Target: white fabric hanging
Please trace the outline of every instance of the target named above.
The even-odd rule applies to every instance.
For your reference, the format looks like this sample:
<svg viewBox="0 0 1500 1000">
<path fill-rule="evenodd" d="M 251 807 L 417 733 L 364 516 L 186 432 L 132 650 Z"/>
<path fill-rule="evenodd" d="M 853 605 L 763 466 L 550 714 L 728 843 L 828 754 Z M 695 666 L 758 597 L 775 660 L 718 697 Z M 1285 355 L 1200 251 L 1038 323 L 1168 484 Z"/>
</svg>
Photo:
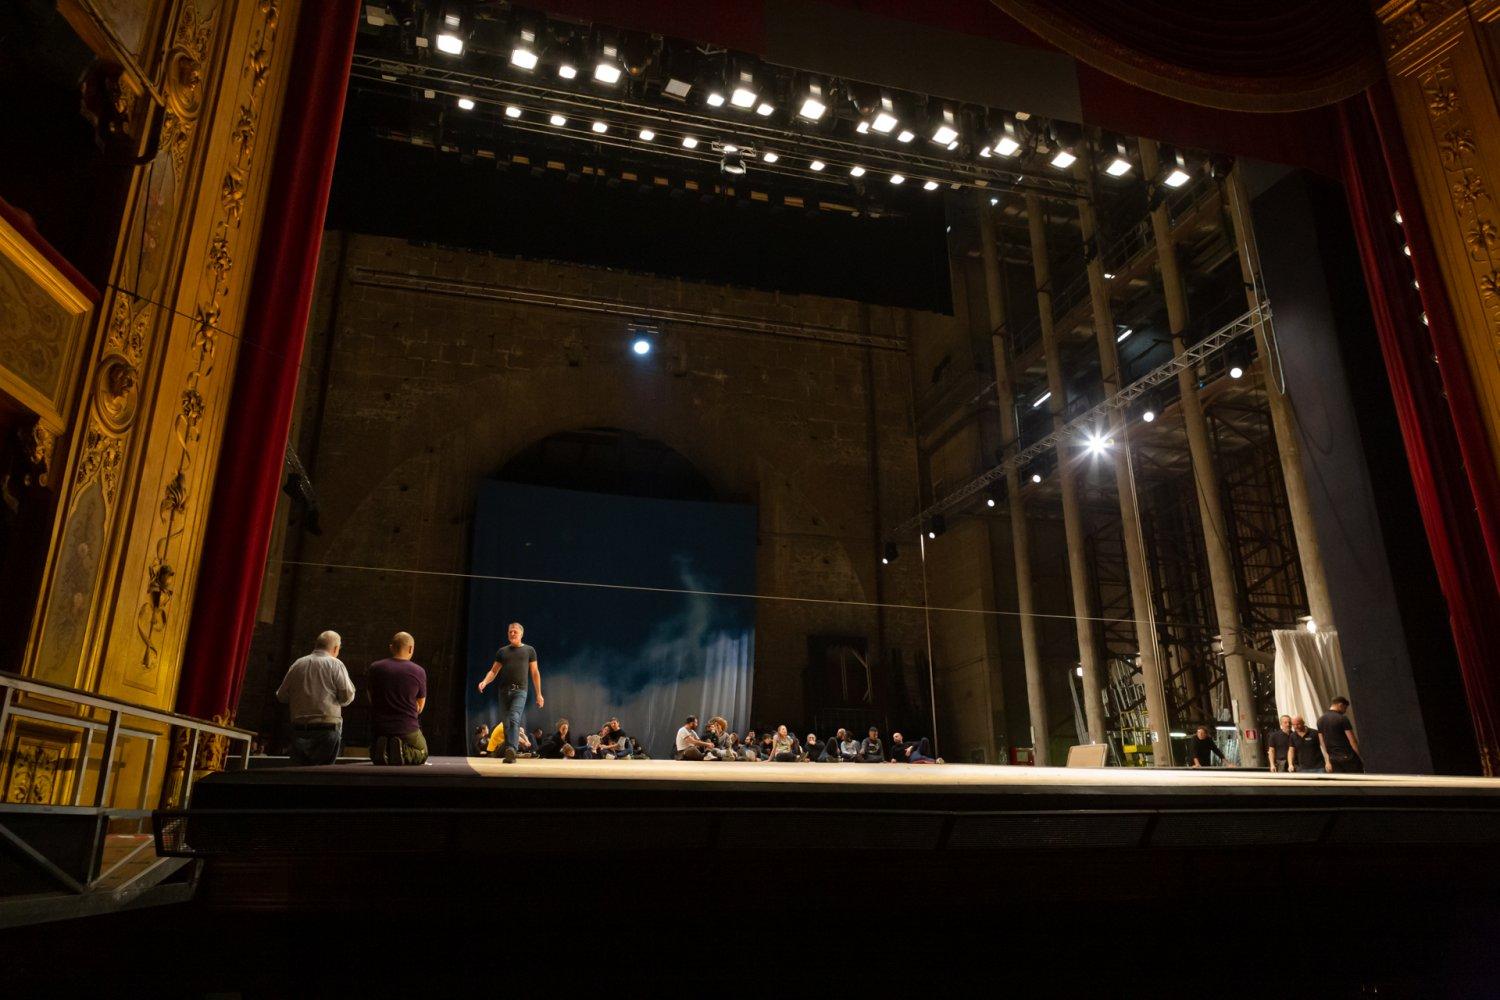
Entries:
<svg viewBox="0 0 1500 1000">
<path fill-rule="evenodd" d="M 1275 646 L 1274 687 L 1278 714 L 1301 715 L 1309 726 L 1314 726 L 1332 698 L 1345 692 L 1335 690 L 1338 678 L 1344 676 L 1337 631 L 1327 630 L 1311 633 L 1301 629 L 1274 630 L 1272 634 Z"/>
</svg>

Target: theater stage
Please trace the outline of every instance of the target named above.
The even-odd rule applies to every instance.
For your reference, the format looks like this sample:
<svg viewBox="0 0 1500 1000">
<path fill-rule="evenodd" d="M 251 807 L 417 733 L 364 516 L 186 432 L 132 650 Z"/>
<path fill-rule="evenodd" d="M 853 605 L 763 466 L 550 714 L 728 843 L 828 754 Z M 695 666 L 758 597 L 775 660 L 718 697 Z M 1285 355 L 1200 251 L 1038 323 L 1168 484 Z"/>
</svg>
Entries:
<svg viewBox="0 0 1500 1000">
<path fill-rule="evenodd" d="M 214 774 L 197 784 L 191 809 L 157 814 L 159 848 L 165 853 L 219 859 L 380 854 L 392 850 L 456 856 L 489 851 L 499 830 L 523 829 L 528 852 L 584 855 L 625 852 L 862 851 L 934 856 L 970 852 L 1171 851 L 1228 848 L 1287 848 L 1308 856 L 1326 851 L 1464 849 L 1500 845 L 1500 780 L 1392 775 L 1274 775 L 1258 770 L 1075 769 L 960 765 L 887 765 L 721 762 L 520 760 L 513 764 L 487 758 L 436 758 L 423 767 L 388 768 L 356 763 L 307 768 L 277 767 Z"/>
</svg>

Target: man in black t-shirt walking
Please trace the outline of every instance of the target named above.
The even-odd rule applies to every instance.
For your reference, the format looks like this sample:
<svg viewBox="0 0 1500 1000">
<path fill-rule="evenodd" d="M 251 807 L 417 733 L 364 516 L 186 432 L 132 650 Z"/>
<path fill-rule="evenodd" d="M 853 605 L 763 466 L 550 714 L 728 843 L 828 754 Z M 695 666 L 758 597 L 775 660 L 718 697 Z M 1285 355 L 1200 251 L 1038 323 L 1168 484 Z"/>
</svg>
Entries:
<svg viewBox="0 0 1500 1000">
<path fill-rule="evenodd" d="M 481 693 L 499 675 L 500 702 L 504 723 L 504 742 L 503 757 L 506 764 L 516 761 L 519 736 L 522 730 L 529 680 L 535 686 L 537 708 L 543 708 L 544 704 L 536 651 L 533 647 L 522 643 L 524 628 L 519 622 L 511 622 L 507 630 L 508 642 L 496 651 L 492 667 L 484 679 L 479 682 L 478 689 Z"/>
<path fill-rule="evenodd" d="M 1266 747 L 1271 773 L 1290 771 L 1290 753 L 1293 743 L 1291 731 L 1293 722 L 1289 715 L 1281 715 L 1279 721 L 1279 729 L 1269 735 L 1266 741 Z"/>
<path fill-rule="evenodd" d="M 1349 699 L 1340 696 L 1333 699 L 1328 710 L 1318 720 L 1317 728 L 1325 765 L 1327 773 L 1363 773 L 1364 769 L 1356 735 L 1346 714 L 1350 704 Z"/>
<path fill-rule="evenodd" d="M 1292 721 L 1292 762 L 1296 772 L 1323 772 L 1325 765 L 1317 729 L 1308 729 L 1302 716 L 1293 716 Z"/>
</svg>

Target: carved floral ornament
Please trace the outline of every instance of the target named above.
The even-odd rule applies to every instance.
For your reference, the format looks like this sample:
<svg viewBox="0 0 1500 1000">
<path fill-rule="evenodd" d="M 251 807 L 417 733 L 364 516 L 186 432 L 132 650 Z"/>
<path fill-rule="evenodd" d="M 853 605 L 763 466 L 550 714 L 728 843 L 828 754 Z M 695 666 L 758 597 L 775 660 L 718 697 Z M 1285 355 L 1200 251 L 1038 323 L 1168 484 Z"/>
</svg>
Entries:
<svg viewBox="0 0 1500 1000">
<path fill-rule="evenodd" d="M 136 618 L 136 631 L 145 646 L 139 668 L 145 673 L 155 670 L 162 652 L 160 639 L 171 619 L 174 591 L 174 542 L 186 533 L 185 515 L 202 483 L 190 475 L 215 389 L 211 387 L 218 332 L 230 293 L 235 251 L 233 239 L 243 221 L 255 158 L 259 121 L 278 36 L 280 0 L 258 0 L 257 8 L 263 18 L 241 72 L 243 98 L 230 129 L 231 154 L 219 189 L 219 217 L 203 263 L 208 292 L 195 307 L 188 349 L 196 356 L 179 397 L 179 411 L 174 421 L 174 435 L 178 445 L 175 474 L 165 487 L 158 505 L 157 532 Z"/>
</svg>

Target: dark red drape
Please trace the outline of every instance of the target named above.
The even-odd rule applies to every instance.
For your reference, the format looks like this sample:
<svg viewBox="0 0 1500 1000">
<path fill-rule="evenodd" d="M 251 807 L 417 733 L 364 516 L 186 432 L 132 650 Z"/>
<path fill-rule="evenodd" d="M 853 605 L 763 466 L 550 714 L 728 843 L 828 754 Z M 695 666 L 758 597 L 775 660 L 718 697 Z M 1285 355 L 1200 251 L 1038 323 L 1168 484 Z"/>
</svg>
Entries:
<svg viewBox="0 0 1500 1000">
<path fill-rule="evenodd" d="M 1384 82 L 1340 107 L 1343 148 L 1343 174 L 1376 327 L 1403 437 L 1416 494 L 1438 577 L 1447 604 L 1466 691 L 1486 773 L 1494 773 L 1500 725 L 1500 565 L 1500 487 L 1457 330 L 1389 89 Z M 1402 243 L 1411 248 L 1409 261 Z"/>
<path fill-rule="evenodd" d="M 217 477 L 177 699 L 177 710 L 204 719 L 231 713 L 237 704 L 253 629 L 275 511 L 291 415 L 360 10 L 357 0 L 303 3 L 263 224 Z"/>
</svg>

